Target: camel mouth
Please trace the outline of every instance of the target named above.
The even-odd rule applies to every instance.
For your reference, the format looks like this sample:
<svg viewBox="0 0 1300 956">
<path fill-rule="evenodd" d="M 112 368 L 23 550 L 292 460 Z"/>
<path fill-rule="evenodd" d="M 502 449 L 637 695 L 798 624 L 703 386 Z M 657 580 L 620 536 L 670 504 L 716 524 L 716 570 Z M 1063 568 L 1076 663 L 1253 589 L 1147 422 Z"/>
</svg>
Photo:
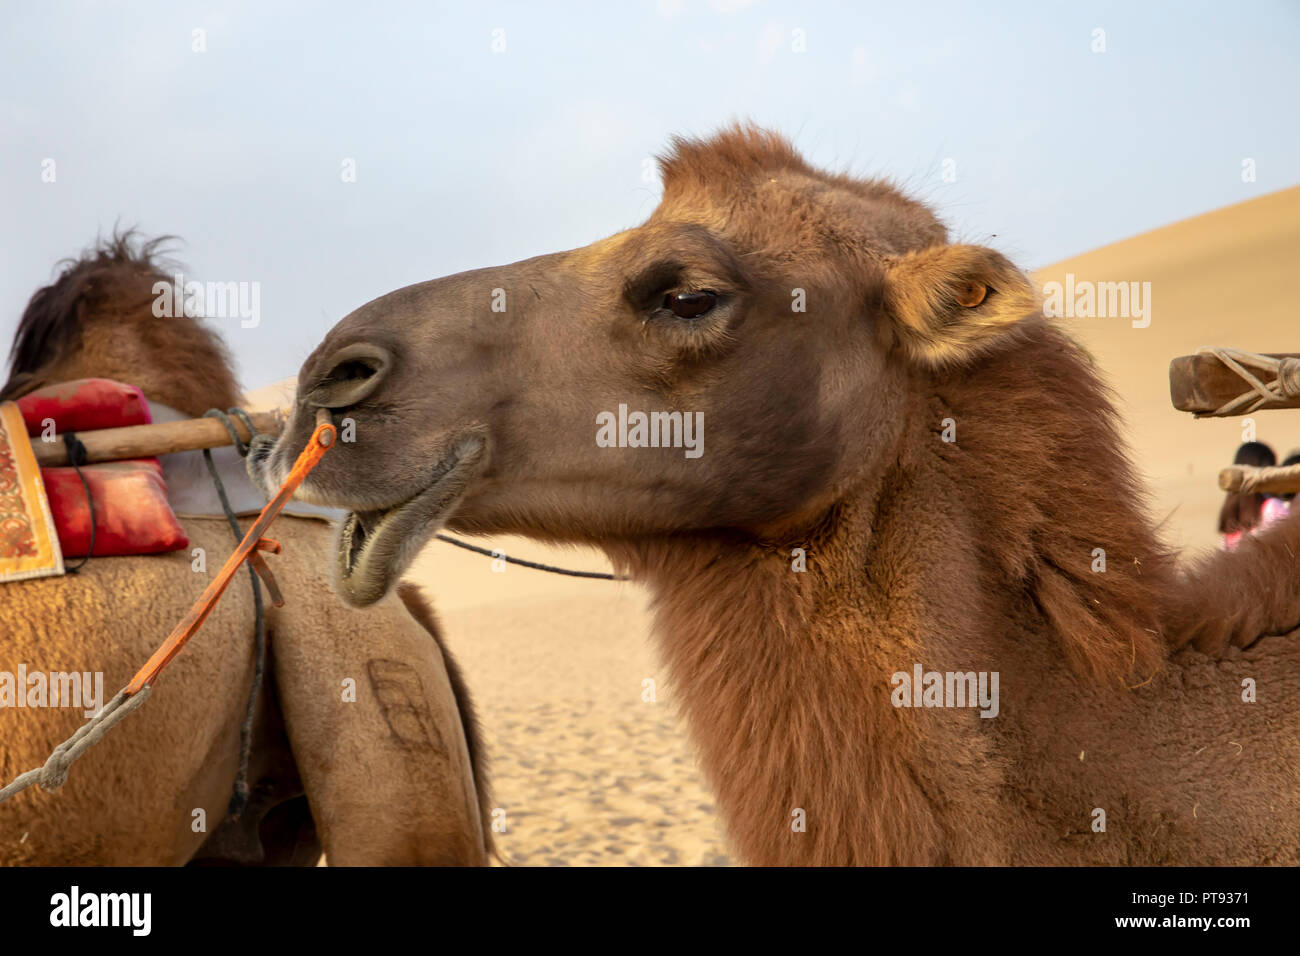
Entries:
<svg viewBox="0 0 1300 956">
<path fill-rule="evenodd" d="M 390 591 L 424 545 L 445 522 L 464 494 L 471 480 L 480 472 L 483 461 L 484 440 L 477 436 L 461 438 L 432 471 L 424 489 L 401 503 L 383 509 L 350 511 L 339 526 L 335 559 L 335 588 L 347 603 L 356 607 L 366 607 L 380 600 Z"/>
</svg>

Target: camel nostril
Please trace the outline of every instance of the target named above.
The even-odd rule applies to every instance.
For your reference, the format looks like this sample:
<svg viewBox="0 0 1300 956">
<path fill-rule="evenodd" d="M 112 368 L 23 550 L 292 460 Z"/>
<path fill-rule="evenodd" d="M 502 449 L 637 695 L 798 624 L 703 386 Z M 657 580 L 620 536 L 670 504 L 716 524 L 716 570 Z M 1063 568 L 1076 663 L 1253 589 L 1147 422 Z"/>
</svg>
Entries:
<svg viewBox="0 0 1300 956">
<path fill-rule="evenodd" d="M 347 381 L 367 379 L 376 373 L 375 367 L 359 360 L 348 360 L 335 367 L 330 374 L 331 378 L 338 381 Z"/>
<path fill-rule="evenodd" d="M 324 366 L 327 370 L 307 395 L 307 400 L 318 407 L 345 408 L 357 403 L 374 392 L 392 365 L 391 353 L 383 347 L 369 343 L 354 343 L 335 352 Z"/>
</svg>

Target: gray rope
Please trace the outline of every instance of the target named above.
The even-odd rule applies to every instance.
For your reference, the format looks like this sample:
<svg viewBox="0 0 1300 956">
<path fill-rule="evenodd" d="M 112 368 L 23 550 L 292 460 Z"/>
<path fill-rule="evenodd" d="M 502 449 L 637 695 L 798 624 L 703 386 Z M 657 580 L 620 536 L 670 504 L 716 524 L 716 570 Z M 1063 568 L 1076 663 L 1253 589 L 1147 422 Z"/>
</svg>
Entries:
<svg viewBox="0 0 1300 956">
<path fill-rule="evenodd" d="M 251 736 L 257 701 L 264 681 L 266 650 L 265 610 L 261 584 L 250 562 L 247 567 L 251 583 L 255 609 L 255 666 L 244 718 L 240 727 L 240 744 L 237 774 L 227 812 L 231 819 L 238 820 L 249 801 L 248 768 L 251 756 Z M 225 426 L 238 453 L 246 458 L 249 449 L 230 420 L 231 415 L 241 418 L 253 439 L 258 434 L 246 412 L 239 408 L 231 408 L 226 414 L 217 409 L 211 409 L 203 416 L 217 419 Z M 204 449 L 203 454 L 206 465 L 216 489 L 227 520 L 237 544 L 243 540 L 243 534 L 213 460 L 210 449 Z"/>
<path fill-rule="evenodd" d="M 86 476 L 81 469 L 87 462 L 87 450 L 74 431 L 64 433 L 64 442 L 69 462 L 81 482 L 89 511 L 90 540 L 87 552 L 79 564 L 73 565 L 65 565 L 64 571 L 69 574 L 75 574 L 87 565 L 93 554 L 96 538 L 96 509 Z"/>
<path fill-rule="evenodd" d="M 1300 398 L 1300 359 L 1290 358 L 1279 359 L 1238 349 L 1215 347 L 1201 347 L 1196 354 L 1211 354 L 1249 385 L 1251 389 L 1226 403 L 1210 415 L 1220 417 L 1236 414 L 1248 414 L 1268 404 Z M 1246 365 L 1273 376 L 1273 381 L 1265 382 L 1249 370 Z"/>
<path fill-rule="evenodd" d="M 509 563 L 525 567 L 573 577 L 608 580 L 629 580 L 625 577 L 603 572 L 578 571 L 507 556 L 501 553 L 465 542 L 438 532 L 435 537 L 439 540 L 476 553 L 497 559 L 502 559 Z"/>
<path fill-rule="evenodd" d="M 56 747 L 42 767 L 25 772 L 0 791 L 0 804 L 29 787 L 39 784 L 47 793 L 56 790 L 65 782 L 71 765 L 123 718 L 143 703 L 149 697 L 150 687 L 146 685 L 132 697 L 126 697 L 126 688 L 121 689 L 101 710 L 70 737 Z"/>
</svg>

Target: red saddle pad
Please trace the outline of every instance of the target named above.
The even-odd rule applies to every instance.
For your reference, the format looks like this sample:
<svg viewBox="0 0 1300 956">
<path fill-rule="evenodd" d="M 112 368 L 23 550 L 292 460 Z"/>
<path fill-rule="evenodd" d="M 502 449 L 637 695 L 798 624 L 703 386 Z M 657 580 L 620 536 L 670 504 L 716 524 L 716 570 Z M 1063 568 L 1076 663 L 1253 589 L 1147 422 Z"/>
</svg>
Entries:
<svg viewBox="0 0 1300 956">
<path fill-rule="evenodd" d="M 179 550 L 189 547 L 188 537 L 169 506 L 161 466 L 156 459 L 140 459 L 89 465 L 81 468 L 94 503 L 94 557 L 148 554 Z M 64 558 L 85 556 L 90 550 L 91 512 L 81 480 L 73 467 L 42 468 L 42 476 Z"/>
<path fill-rule="evenodd" d="M 52 421 L 56 432 L 82 431 L 147 424 L 153 422 L 145 396 L 138 387 L 107 379 L 82 379 L 57 384 L 29 393 L 16 401 L 26 423 L 29 436 L 39 436 L 47 427 L 47 421 Z"/>
<path fill-rule="evenodd" d="M 139 459 L 81 466 L 94 506 L 94 557 L 159 553 L 188 548 L 188 538 L 170 507 L 158 459 Z M 145 397 L 138 387 L 106 379 L 84 379 L 51 385 L 16 400 L 34 443 L 52 431 L 59 433 L 150 424 L 153 420 Z M 70 467 L 42 468 L 41 473 L 63 556 L 82 557 L 90 551 L 92 510 L 77 471 Z"/>
</svg>

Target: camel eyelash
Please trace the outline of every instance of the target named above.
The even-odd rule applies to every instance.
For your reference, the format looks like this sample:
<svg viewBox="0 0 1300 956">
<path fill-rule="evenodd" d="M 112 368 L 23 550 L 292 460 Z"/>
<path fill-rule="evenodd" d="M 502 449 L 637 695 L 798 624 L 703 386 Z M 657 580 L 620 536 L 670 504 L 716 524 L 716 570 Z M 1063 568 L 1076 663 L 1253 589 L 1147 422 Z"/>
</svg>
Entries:
<svg viewBox="0 0 1300 956">
<path fill-rule="evenodd" d="M 684 265 L 676 262 L 662 262 L 649 267 L 634 278 L 627 281 L 624 287 L 624 297 L 633 308 L 644 313 L 652 311 L 664 294 L 680 285 L 686 269 Z"/>
<path fill-rule="evenodd" d="M 639 317 L 642 333 L 666 344 L 684 358 L 697 359 L 711 357 L 725 350 L 735 339 L 731 329 L 741 303 L 741 293 L 734 282 L 725 282 L 716 277 L 715 270 L 703 271 L 680 260 L 668 259 L 651 264 L 625 283 L 623 291 L 625 300 Z"/>
<path fill-rule="evenodd" d="M 678 261 L 669 260 L 653 264 L 625 282 L 623 292 L 625 300 L 636 310 L 644 314 L 652 313 L 662 306 L 665 295 L 675 293 L 712 292 L 720 298 L 734 297 L 736 282 L 723 281 L 713 276 L 711 271 L 706 273 Z"/>
<path fill-rule="evenodd" d="M 669 344 L 672 349 L 687 358 L 703 358 L 719 354 L 735 341 L 732 329 L 733 319 L 738 303 L 736 295 L 715 291 L 717 298 L 716 304 L 699 318 L 681 318 L 662 305 L 649 307 L 642 315 L 642 327 L 644 331 Z M 665 295 L 676 290 L 668 290 Z"/>
</svg>

